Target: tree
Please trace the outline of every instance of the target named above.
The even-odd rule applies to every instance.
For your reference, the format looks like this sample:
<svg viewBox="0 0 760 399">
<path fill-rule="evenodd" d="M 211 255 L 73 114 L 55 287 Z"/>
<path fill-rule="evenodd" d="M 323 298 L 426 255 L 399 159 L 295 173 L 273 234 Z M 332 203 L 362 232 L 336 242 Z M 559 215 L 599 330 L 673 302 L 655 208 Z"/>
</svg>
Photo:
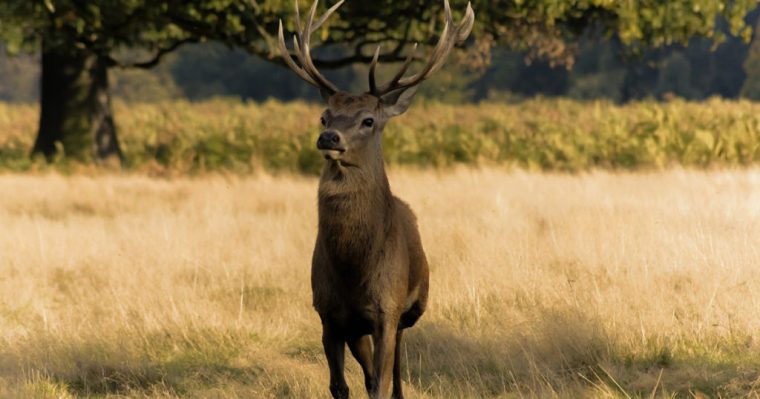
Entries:
<svg viewBox="0 0 760 399">
<path fill-rule="evenodd" d="M 38 135 L 33 151 L 51 159 L 62 148 L 65 156 L 80 160 L 120 159 L 121 154 L 110 102 L 108 71 L 115 67 L 151 68 L 167 54 L 185 43 L 212 40 L 238 47 L 273 62 L 281 61 L 270 49 L 278 19 L 289 21 L 286 30 L 293 32 L 292 4 L 288 0 L 5 0 L 0 5 L 0 35 L 12 53 L 31 49 L 41 51 L 41 112 Z M 678 1 L 640 0 L 623 2 L 604 0 L 472 0 L 477 19 L 474 34 L 476 44 L 471 63 L 483 65 L 488 59 L 488 50 L 493 43 L 506 43 L 514 48 L 531 49 L 534 56 L 544 56 L 558 62 L 571 63 L 575 38 L 590 26 L 597 27 L 633 48 L 688 40 L 691 36 L 717 36 L 716 19 L 723 16 L 733 34 L 749 37 L 750 31 L 742 18 L 757 2 L 753 0 L 716 1 L 712 0 L 684 0 Z M 435 43 L 443 3 L 439 0 L 382 0 L 378 1 L 350 1 L 343 5 L 338 18 L 330 20 L 321 32 L 323 51 L 316 51 L 318 68 L 333 68 L 369 62 L 375 45 L 383 44 L 380 62 L 401 61 L 410 42 Z"/>
<path fill-rule="evenodd" d="M 743 69 L 746 74 L 746 78 L 741 89 L 741 95 L 744 97 L 755 100 L 760 99 L 760 29 L 757 29 L 755 33 L 755 37 L 750 47 L 746 58 L 743 65 Z M 758 26 L 760 26 L 760 20 L 758 20 Z"/>
<path fill-rule="evenodd" d="M 38 133 L 33 152 L 42 154 L 50 160 L 62 148 L 67 157 L 85 161 L 92 159 L 105 160 L 121 159 L 121 153 L 111 108 L 108 73 L 114 67 L 150 68 L 159 63 L 162 57 L 185 43 L 212 40 L 244 48 L 250 52 L 277 61 L 268 46 L 278 18 L 292 12 L 280 1 L 230 0 L 96 0 L 7 0 L 0 3 L 0 36 L 8 45 L 9 51 L 37 50 L 41 51 L 41 113 Z M 368 7 L 347 7 L 346 23 L 333 26 L 336 31 L 325 44 L 352 42 L 354 52 L 330 61 L 317 61 L 318 66 L 332 68 L 370 60 L 363 52 L 366 46 L 375 42 L 396 43 L 394 52 L 381 56 L 384 61 L 401 59 L 400 50 L 409 37 L 402 34 L 400 18 L 390 18 L 383 6 Z M 419 14 L 422 10 L 418 4 L 411 1 L 389 7 L 390 13 Z M 137 49 L 148 57 L 138 60 L 123 57 L 127 49 Z"/>
<path fill-rule="evenodd" d="M 42 1 L 8 0 L 0 3 L 0 18 L 3 22 L 0 33 L 11 50 L 35 49 L 41 51 L 41 111 L 38 134 L 33 151 L 51 159 L 62 147 L 66 156 L 81 160 L 96 158 L 100 160 L 119 160 L 121 153 L 111 109 L 108 72 L 113 67 L 149 68 L 157 64 L 164 55 L 184 43 L 199 40 L 199 36 L 185 32 L 174 24 L 168 11 L 178 7 L 180 3 L 172 1 L 126 0 L 104 0 L 91 2 L 75 0 L 48 0 Z M 119 53 L 128 48 L 140 48 L 149 55 L 141 61 L 125 61 L 118 58 Z M 200 20 L 210 16 L 202 10 L 208 3 L 202 5 L 186 2 L 185 12 L 195 13 Z M 228 2 L 214 2 L 220 6 L 226 6 Z"/>
</svg>

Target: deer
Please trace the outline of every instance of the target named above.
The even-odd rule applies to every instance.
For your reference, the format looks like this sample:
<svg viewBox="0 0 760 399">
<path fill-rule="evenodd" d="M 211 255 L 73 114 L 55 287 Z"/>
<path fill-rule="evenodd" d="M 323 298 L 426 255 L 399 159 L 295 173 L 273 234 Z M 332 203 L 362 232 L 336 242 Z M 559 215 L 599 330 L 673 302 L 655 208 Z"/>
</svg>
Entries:
<svg viewBox="0 0 760 399">
<path fill-rule="evenodd" d="M 375 76 L 380 50 L 378 45 L 369 67 L 369 91 L 357 94 L 341 91 L 318 71 L 310 54 L 310 37 L 345 1 L 340 0 L 315 21 L 318 0 L 314 1 L 303 25 L 295 0 L 295 26 L 297 31 L 293 38 L 294 60 L 285 43 L 282 20 L 279 21 L 278 47 L 285 64 L 303 80 L 318 88 L 327 106 L 320 119 L 323 128 L 315 145 L 325 159 L 318 187 L 318 230 L 312 258 L 311 279 L 313 305 L 321 320 L 323 347 L 329 369 L 329 389 L 333 398 L 341 399 L 350 397 L 344 374 L 345 349 L 346 345 L 361 367 L 367 392 L 371 399 L 386 399 L 392 386 L 392 398 L 403 399 L 400 349 L 404 330 L 414 326 L 426 309 L 429 285 L 429 269 L 414 213 L 407 204 L 392 194 L 385 169 L 382 148 L 382 134 L 387 121 L 408 109 L 420 83 L 442 68 L 451 50 L 468 37 L 474 22 L 474 13 L 469 2 L 461 22 L 455 25 L 448 0 L 444 0 L 445 24 L 430 57 L 420 71 L 410 76 L 405 76 L 416 55 L 416 43 L 394 77 L 384 84 L 378 85 Z"/>
</svg>

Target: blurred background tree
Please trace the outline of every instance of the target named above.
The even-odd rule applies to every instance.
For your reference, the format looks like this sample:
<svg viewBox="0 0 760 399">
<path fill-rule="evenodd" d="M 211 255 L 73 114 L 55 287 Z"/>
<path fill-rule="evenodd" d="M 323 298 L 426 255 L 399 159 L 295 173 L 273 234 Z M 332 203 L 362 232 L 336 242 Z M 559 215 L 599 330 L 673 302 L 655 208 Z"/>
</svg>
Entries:
<svg viewBox="0 0 760 399">
<path fill-rule="evenodd" d="M 119 146 L 111 109 L 111 92 L 129 101 L 154 101 L 181 96 L 193 99 L 222 95 L 257 100 L 273 97 L 287 100 L 296 98 L 317 99 L 313 90 L 280 65 L 279 57 L 269 51 L 278 18 L 282 17 L 288 31 L 293 31 L 293 9 L 290 1 L 222 0 L 199 1 L 150 0 L 6 0 L 0 4 L 0 36 L 8 54 L 31 54 L 0 59 L 0 99 L 19 101 L 40 100 L 41 109 L 40 125 L 34 151 L 52 159 L 61 148 L 65 156 L 81 160 L 119 158 Z M 752 76 L 760 73 L 747 55 L 753 26 L 757 20 L 756 1 L 687 0 L 675 2 L 644 0 L 625 2 L 605 0 L 474 1 L 477 23 L 467 52 L 424 88 L 421 94 L 450 102 L 517 98 L 538 95 L 564 95 L 582 99 L 603 97 L 623 101 L 650 96 L 700 98 L 712 95 L 734 96 L 752 93 Z M 363 91 L 366 65 L 377 42 L 383 44 L 382 62 L 402 60 L 410 42 L 434 43 L 441 28 L 441 0 L 411 1 L 384 1 L 370 2 L 348 1 L 318 35 L 323 45 L 316 52 L 319 66 L 343 87 Z M 454 0 L 453 11 L 463 12 L 464 2 Z M 41 74 L 39 87 L 35 74 Z"/>
<path fill-rule="evenodd" d="M 194 2 L 123 0 L 95 1 L 59 0 L 30 1 L 26 0 L 6 0 L 0 4 L 0 35 L 4 40 L 8 51 L 12 53 L 27 51 L 39 53 L 41 66 L 40 91 L 41 114 L 38 134 L 33 151 L 50 159 L 62 148 L 67 156 L 80 160 L 97 159 L 119 161 L 120 149 L 112 114 L 108 71 L 114 67 L 149 68 L 158 64 L 162 57 L 185 43 L 197 41 L 203 38 L 203 34 L 181 29 L 174 20 L 192 20 L 203 27 L 213 25 L 220 34 L 234 34 L 248 31 L 243 26 L 255 26 L 254 20 L 242 20 L 241 15 L 246 15 L 245 3 L 228 1 Z"/>
</svg>

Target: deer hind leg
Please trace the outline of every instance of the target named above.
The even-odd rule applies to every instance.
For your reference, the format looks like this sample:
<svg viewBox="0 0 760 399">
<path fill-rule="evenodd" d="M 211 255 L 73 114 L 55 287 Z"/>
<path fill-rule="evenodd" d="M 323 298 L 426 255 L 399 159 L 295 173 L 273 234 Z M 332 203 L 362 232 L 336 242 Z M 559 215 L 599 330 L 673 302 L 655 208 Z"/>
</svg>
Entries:
<svg viewBox="0 0 760 399">
<path fill-rule="evenodd" d="M 392 398 L 397 399 L 403 399 L 402 383 L 401 378 L 401 355 L 400 351 L 403 332 L 403 329 L 398 329 L 396 333 L 395 351 L 393 371 L 393 385 Z"/>
<path fill-rule="evenodd" d="M 348 340 L 348 345 L 353 355 L 361 366 L 365 380 L 365 386 L 368 393 L 373 392 L 375 383 L 373 369 L 373 355 L 371 337 L 368 335 L 364 335 L 357 338 Z"/>
<path fill-rule="evenodd" d="M 329 368 L 330 374 L 330 382 L 329 389 L 334 399 L 349 399 L 349 389 L 346 383 L 344 373 L 345 341 L 342 337 L 335 333 L 334 329 L 327 325 L 323 325 L 323 345 Z"/>
</svg>

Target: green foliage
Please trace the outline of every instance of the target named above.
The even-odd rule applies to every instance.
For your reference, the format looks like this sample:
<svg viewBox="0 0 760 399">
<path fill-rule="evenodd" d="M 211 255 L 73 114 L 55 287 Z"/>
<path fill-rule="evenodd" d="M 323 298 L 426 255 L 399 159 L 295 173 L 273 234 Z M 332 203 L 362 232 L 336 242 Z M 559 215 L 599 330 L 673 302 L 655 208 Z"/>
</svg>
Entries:
<svg viewBox="0 0 760 399">
<path fill-rule="evenodd" d="M 392 166 L 448 167 L 456 165 L 500 165 L 539 170 L 580 171 L 598 168 L 615 169 L 665 168 L 674 165 L 697 167 L 749 165 L 760 161 L 760 105 L 745 101 L 734 102 L 714 99 L 699 103 L 676 101 L 667 103 L 637 102 L 621 106 L 602 101 L 588 102 L 537 99 L 513 105 L 490 103 L 460 106 L 423 102 L 387 126 L 384 139 L 385 160 Z M 129 169 L 165 173 L 224 171 L 240 173 L 262 170 L 317 174 L 323 162 L 314 147 L 319 130 L 318 117 L 321 107 L 298 102 L 285 104 L 273 100 L 258 104 L 226 100 L 215 100 L 200 103 L 168 102 L 153 104 L 117 104 L 117 123 L 122 133 L 125 166 Z M 0 109 L 0 169 L 21 170 L 41 167 L 27 159 L 36 116 L 33 106 L 4 105 Z"/>
<path fill-rule="evenodd" d="M 165 50 L 185 41 L 216 40 L 243 48 L 261 56 L 272 56 L 269 49 L 278 20 L 282 18 L 288 31 L 294 31 L 293 9 L 291 1 L 271 0 L 252 2 L 241 0 L 192 0 L 179 3 L 167 0 L 102 0 L 83 3 L 72 0 L 47 0 L 43 1 L 7 0 L 0 3 L 0 37 L 8 43 L 8 50 L 12 52 L 35 47 L 40 43 L 61 49 L 78 47 L 104 55 L 124 47 Z M 754 0 L 719 1 L 707 0 L 670 1 L 646 0 L 629 1 L 591 0 L 542 0 L 538 1 L 508 0 L 499 1 L 473 0 L 473 7 L 476 12 L 475 37 L 485 50 L 494 41 L 520 49 L 533 48 L 537 54 L 561 61 L 572 52 L 564 43 L 573 40 L 590 26 L 598 26 L 608 35 L 617 37 L 626 45 L 634 47 L 667 45 L 675 42 L 685 43 L 694 36 L 711 37 L 720 42 L 724 35 L 717 27 L 718 20 L 726 21 L 728 33 L 749 40 L 752 32 L 743 19 L 758 3 Z M 388 51 L 411 42 L 426 42 L 440 30 L 439 22 L 443 4 L 438 0 L 417 1 L 406 0 L 389 2 L 347 2 L 318 35 L 325 44 L 354 43 L 353 53 L 345 54 L 347 63 L 366 62 L 370 49 L 377 41 L 386 43 L 386 58 L 398 58 L 400 54 Z M 453 1 L 454 13 L 463 11 L 464 1 Z M 322 10 L 333 3 L 324 1 Z"/>
<path fill-rule="evenodd" d="M 747 77 L 742 87 L 741 92 L 742 96 L 755 100 L 760 99 L 760 39 L 760 33 L 755 31 L 755 39 L 749 49 L 748 54 L 744 62 L 743 67 Z"/>
<path fill-rule="evenodd" d="M 597 26 L 608 36 L 614 36 L 627 46 L 637 49 L 653 46 L 657 47 L 677 43 L 686 44 L 693 36 L 712 37 L 719 43 L 726 37 L 718 27 L 718 19 L 725 20 L 730 34 L 741 37 L 747 42 L 751 37 L 752 31 L 743 18 L 758 4 L 755 0 L 724 1 L 702 0 L 676 1 L 644 0 L 627 1 L 593 0 L 492 1 L 477 0 L 473 3 L 474 10 L 481 10 L 478 25 L 483 32 L 491 34 L 504 43 L 517 47 L 534 49 L 534 54 L 548 57 L 555 60 L 572 62 L 572 46 L 566 46 L 567 42 L 590 26 Z"/>
</svg>

